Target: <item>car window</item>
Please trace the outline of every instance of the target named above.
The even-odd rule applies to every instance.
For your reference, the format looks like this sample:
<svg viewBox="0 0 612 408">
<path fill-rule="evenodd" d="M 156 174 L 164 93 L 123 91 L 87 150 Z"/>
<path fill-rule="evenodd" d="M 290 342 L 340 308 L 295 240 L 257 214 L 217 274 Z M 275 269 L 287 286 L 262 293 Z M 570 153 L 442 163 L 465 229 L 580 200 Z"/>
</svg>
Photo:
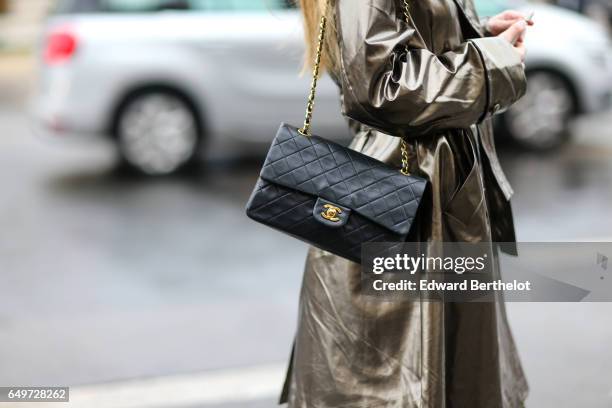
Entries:
<svg viewBox="0 0 612 408">
<path fill-rule="evenodd" d="M 55 8 L 51 10 L 55 14 L 87 13 L 100 11 L 100 7 L 99 0 L 60 0 L 55 4 Z"/>
<path fill-rule="evenodd" d="M 226 11 L 264 11 L 295 8 L 295 0 L 58 0 L 53 11 L 54 14 L 71 14 L 86 13 L 109 12 L 127 13 L 134 12 L 152 12 L 165 10 Z"/>
<path fill-rule="evenodd" d="M 169 9 L 180 10 L 221 11 L 262 11 L 289 8 L 290 3 L 288 0 L 100 0 L 102 10 L 110 12 L 149 12 Z"/>
<path fill-rule="evenodd" d="M 225 11 L 230 10 L 236 10 L 240 11 L 247 10 L 264 10 L 288 8 L 289 2 L 285 0 L 190 0 L 195 9 L 206 10 L 221 10 Z"/>
</svg>

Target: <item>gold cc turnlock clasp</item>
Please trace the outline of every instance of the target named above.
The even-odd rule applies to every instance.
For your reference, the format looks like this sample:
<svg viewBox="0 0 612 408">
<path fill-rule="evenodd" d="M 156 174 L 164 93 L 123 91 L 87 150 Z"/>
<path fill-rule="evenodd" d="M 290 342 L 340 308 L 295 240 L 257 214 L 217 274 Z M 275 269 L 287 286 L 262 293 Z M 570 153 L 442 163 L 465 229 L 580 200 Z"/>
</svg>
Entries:
<svg viewBox="0 0 612 408">
<path fill-rule="evenodd" d="M 325 219 L 334 222 L 339 222 L 341 218 L 338 218 L 338 215 L 342 213 L 342 209 L 330 204 L 326 204 L 322 207 L 326 210 L 322 212 L 321 211 L 321 216 Z"/>
</svg>

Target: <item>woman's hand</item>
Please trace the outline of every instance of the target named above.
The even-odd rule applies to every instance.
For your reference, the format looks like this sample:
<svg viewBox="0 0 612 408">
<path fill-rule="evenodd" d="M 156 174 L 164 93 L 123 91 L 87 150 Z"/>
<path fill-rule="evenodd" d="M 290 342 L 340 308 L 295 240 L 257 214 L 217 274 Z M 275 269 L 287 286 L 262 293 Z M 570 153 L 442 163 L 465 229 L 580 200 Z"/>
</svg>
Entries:
<svg viewBox="0 0 612 408">
<path fill-rule="evenodd" d="M 512 44 L 515 50 L 519 55 L 524 64 L 526 56 L 525 37 L 526 30 L 529 23 L 522 18 L 509 25 L 507 29 L 498 34 L 498 37 L 504 38 L 506 40 L 511 44 Z"/>
<path fill-rule="evenodd" d="M 525 15 L 520 12 L 512 10 L 508 10 L 489 19 L 486 25 L 486 29 L 491 35 L 501 37 L 509 41 L 520 56 L 522 61 L 524 62 L 526 57 L 525 36 L 527 27 L 534 25 L 533 21 L 527 21 Z"/>
<path fill-rule="evenodd" d="M 497 36 L 508 30 L 511 26 L 520 21 L 526 21 L 526 17 L 523 13 L 517 11 L 511 10 L 507 10 L 502 13 L 488 19 L 486 26 L 486 30 L 493 36 Z M 531 26 L 534 24 L 533 21 L 527 21 L 527 25 Z"/>
</svg>

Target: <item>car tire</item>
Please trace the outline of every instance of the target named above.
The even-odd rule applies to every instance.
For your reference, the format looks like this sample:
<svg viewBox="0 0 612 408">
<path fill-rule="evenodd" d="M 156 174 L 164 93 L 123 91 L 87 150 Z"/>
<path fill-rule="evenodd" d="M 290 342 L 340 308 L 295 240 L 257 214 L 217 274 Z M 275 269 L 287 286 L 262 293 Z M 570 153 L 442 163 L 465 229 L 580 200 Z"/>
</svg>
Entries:
<svg viewBox="0 0 612 408">
<path fill-rule="evenodd" d="M 201 141 L 201 126 L 195 109 L 188 99 L 176 92 L 164 89 L 149 89 L 134 93 L 125 99 L 116 112 L 114 124 L 114 134 L 122 160 L 128 167 L 146 175 L 157 176 L 172 174 L 186 167 L 194 161 Z"/>
<path fill-rule="evenodd" d="M 535 71 L 527 74 L 529 85 L 524 97 L 511 107 L 501 117 L 499 121 L 499 129 L 508 139 L 521 148 L 533 151 L 544 151 L 553 150 L 565 144 L 570 139 L 570 123 L 575 116 L 578 108 L 577 99 L 572 86 L 563 76 L 551 71 Z"/>
</svg>

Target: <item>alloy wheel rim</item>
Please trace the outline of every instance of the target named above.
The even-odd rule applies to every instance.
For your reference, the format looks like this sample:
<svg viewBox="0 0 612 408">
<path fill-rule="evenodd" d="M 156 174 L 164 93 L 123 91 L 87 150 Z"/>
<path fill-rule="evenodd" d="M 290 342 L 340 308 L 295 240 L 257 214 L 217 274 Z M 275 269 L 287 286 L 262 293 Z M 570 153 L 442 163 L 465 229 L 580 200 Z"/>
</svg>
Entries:
<svg viewBox="0 0 612 408">
<path fill-rule="evenodd" d="M 168 174 L 179 168 L 191 159 L 197 146 L 198 132 L 197 125 L 192 112 L 184 101 L 173 95 L 157 93 L 140 96 L 131 102 L 126 108 L 119 123 L 119 135 L 121 147 L 127 161 L 134 166 L 148 174 L 157 175 Z"/>
<path fill-rule="evenodd" d="M 573 96 L 567 85 L 562 79 L 555 75 L 541 72 L 529 75 L 529 85 L 525 96 L 508 110 L 506 123 L 509 127 L 514 138 L 518 141 L 528 145 L 540 148 L 546 148 L 558 144 L 560 138 L 566 130 L 568 120 L 572 115 L 575 109 L 575 104 Z"/>
</svg>

